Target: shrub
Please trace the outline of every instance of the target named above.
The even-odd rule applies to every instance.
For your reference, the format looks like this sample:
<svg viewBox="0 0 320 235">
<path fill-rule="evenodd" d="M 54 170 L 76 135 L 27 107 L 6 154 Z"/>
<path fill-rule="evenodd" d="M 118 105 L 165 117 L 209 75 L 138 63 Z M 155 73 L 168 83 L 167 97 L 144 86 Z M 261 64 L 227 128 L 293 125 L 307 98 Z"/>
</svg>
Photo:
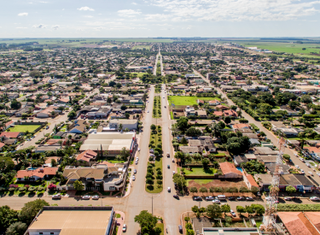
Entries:
<svg viewBox="0 0 320 235">
<path fill-rule="evenodd" d="M 24 191 L 27 189 L 24 187 L 19 187 L 19 191 L 23 192 Z"/>
<path fill-rule="evenodd" d="M 15 188 L 9 188 L 9 191 L 15 191 L 17 189 Z"/>
<path fill-rule="evenodd" d="M 277 206 L 277 210 L 280 211 L 320 211 L 320 204 L 280 204 Z"/>
<path fill-rule="evenodd" d="M 52 191 L 56 190 L 56 185 L 52 183 L 50 183 L 50 185 L 48 187 L 49 190 Z"/>
<path fill-rule="evenodd" d="M 36 188 L 32 186 L 31 185 L 28 189 L 29 192 L 32 192 L 36 190 Z"/>
<path fill-rule="evenodd" d="M 9 188 L 18 188 L 18 185 L 12 184 L 11 185 L 10 183 Z"/>
</svg>

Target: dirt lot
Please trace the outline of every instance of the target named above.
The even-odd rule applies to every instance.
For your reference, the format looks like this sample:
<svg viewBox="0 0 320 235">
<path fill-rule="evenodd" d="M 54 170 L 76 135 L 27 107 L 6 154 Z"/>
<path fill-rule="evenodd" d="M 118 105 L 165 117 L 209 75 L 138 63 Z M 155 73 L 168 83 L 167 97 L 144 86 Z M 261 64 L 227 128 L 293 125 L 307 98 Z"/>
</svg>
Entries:
<svg viewBox="0 0 320 235">
<path fill-rule="evenodd" d="M 205 184 L 200 184 L 192 180 L 193 181 L 189 181 L 188 187 L 195 187 L 199 190 L 201 187 L 205 187 L 209 189 L 211 187 L 223 187 L 221 188 L 237 187 L 239 190 L 241 186 L 246 187 L 247 187 L 245 183 L 242 181 L 235 182 L 222 180 L 215 179 L 210 182 Z M 214 195 L 223 194 L 227 196 L 252 196 L 252 193 L 231 193 L 223 192 L 225 193 L 216 192 L 218 193 L 213 193 L 213 194 Z M 209 191 L 208 193 L 198 193 L 199 195 L 213 195 Z"/>
</svg>

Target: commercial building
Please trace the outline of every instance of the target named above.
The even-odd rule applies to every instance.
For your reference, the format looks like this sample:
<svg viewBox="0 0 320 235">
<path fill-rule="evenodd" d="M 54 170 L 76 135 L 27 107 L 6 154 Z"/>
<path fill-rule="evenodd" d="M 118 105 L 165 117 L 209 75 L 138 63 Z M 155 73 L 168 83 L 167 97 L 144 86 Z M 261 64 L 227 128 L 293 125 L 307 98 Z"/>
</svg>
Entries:
<svg viewBox="0 0 320 235">
<path fill-rule="evenodd" d="M 26 232 L 30 235 L 93 235 L 108 235 L 112 234 L 114 227 L 115 223 L 114 216 L 115 213 L 113 207 L 49 207 L 45 206 L 37 215 Z"/>
<path fill-rule="evenodd" d="M 95 134 L 89 134 L 88 137 L 80 147 L 80 151 L 91 150 L 95 151 L 96 152 L 103 152 L 107 151 L 108 152 L 108 156 L 114 156 L 118 155 L 123 148 L 130 151 L 132 153 L 136 145 L 136 136 L 135 132 L 122 132 L 124 133 L 116 132 L 98 132 Z"/>
</svg>

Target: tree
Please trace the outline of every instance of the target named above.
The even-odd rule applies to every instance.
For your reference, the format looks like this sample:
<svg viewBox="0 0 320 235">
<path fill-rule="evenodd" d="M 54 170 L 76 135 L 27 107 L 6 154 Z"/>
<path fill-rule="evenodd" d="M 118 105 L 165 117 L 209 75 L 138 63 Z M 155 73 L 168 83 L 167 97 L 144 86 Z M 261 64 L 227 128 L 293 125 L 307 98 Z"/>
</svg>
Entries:
<svg viewBox="0 0 320 235">
<path fill-rule="evenodd" d="M 187 145 L 188 144 L 188 140 L 184 137 L 183 136 L 180 142 L 182 145 Z"/>
<path fill-rule="evenodd" d="M 127 108 L 127 106 L 126 105 L 122 105 L 121 108 L 121 110 L 126 110 Z"/>
<path fill-rule="evenodd" d="M 74 189 L 78 191 L 82 191 L 84 188 L 84 186 L 81 181 L 77 180 L 73 183 L 73 185 Z"/>
<path fill-rule="evenodd" d="M 68 118 L 72 119 L 76 117 L 76 112 L 72 110 L 70 113 L 69 111 Z"/>
<path fill-rule="evenodd" d="M 307 103 L 312 103 L 312 100 L 310 96 L 308 95 L 302 95 L 300 99 L 301 102 L 304 103 L 309 104 Z"/>
<path fill-rule="evenodd" d="M 49 202 L 48 204 L 45 200 L 40 199 L 36 199 L 36 200 L 26 203 L 22 209 L 19 215 L 19 219 L 23 222 L 27 224 L 30 224 L 31 222 L 41 209 L 45 206 L 49 206 Z"/>
<path fill-rule="evenodd" d="M 158 217 L 154 216 L 146 210 L 144 210 L 139 213 L 139 215 L 134 216 L 134 221 L 138 223 L 139 223 L 141 230 L 141 234 L 152 234 L 157 223 L 157 218 Z"/>
<path fill-rule="evenodd" d="M 186 157 L 184 153 L 179 151 L 177 151 L 174 156 L 176 159 L 180 159 L 181 164 L 183 165 L 185 162 Z"/>
<path fill-rule="evenodd" d="M 286 192 L 289 194 L 295 193 L 296 192 L 296 188 L 290 185 L 289 184 L 286 188 Z"/>
<path fill-rule="evenodd" d="M 201 130 L 198 129 L 193 127 L 191 127 L 186 131 L 186 135 L 189 136 L 194 136 L 192 137 L 196 136 L 200 136 L 202 134 Z"/>
<path fill-rule="evenodd" d="M 180 130 L 184 132 L 188 127 L 188 118 L 184 117 L 180 117 L 178 121 L 177 122 L 177 126 Z"/>
<path fill-rule="evenodd" d="M 116 157 L 124 161 L 127 161 L 130 155 L 130 151 L 128 150 L 127 150 L 124 146 L 120 152 L 120 154 Z"/>
<path fill-rule="evenodd" d="M 12 224 L 18 221 L 18 212 L 14 210 L 13 210 L 8 206 L 4 206 L 0 207 L 0 231 L 4 231 Z"/>
<path fill-rule="evenodd" d="M 238 212 L 241 216 L 241 213 L 245 213 L 246 211 L 246 209 L 242 206 L 236 206 L 237 213 Z"/>
<path fill-rule="evenodd" d="M 228 212 L 230 212 L 231 208 L 230 205 L 226 204 L 222 205 L 221 208 L 222 212 L 224 212 L 224 214 Z"/>
<path fill-rule="evenodd" d="M 195 193 L 199 192 L 198 191 L 196 187 L 190 187 L 190 192 Z"/>
<path fill-rule="evenodd" d="M 195 213 L 199 212 L 199 207 L 195 205 L 195 207 L 194 205 L 191 209 L 193 210 L 191 211 Z"/>
<path fill-rule="evenodd" d="M 26 223 L 18 222 L 16 222 L 12 224 L 8 227 L 6 231 L 6 235 L 23 235 L 27 229 L 28 227 Z"/>
<path fill-rule="evenodd" d="M 231 120 L 230 116 L 225 116 L 224 118 L 224 122 L 228 125 L 230 122 L 231 124 Z"/>
<path fill-rule="evenodd" d="M 211 218 L 212 219 L 214 218 L 218 218 L 222 216 L 222 211 L 220 206 L 216 204 L 212 204 L 214 205 L 208 205 L 206 209 L 207 213 L 207 216 Z"/>
<path fill-rule="evenodd" d="M 11 102 L 11 105 L 10 105 L 12 109 L 15 109 L 16 110 L 21 108 L 21 103 L 19 102 L 15 99 L 14 98 Z"/>
<path fill-rule="evenodd" d="M 283 154 L 283 158 L 286 160 L 289 160 L 290 159 L 290 155 L 288 154 Z"/>
<path fill-rule="evenodd" d="M 264 214 L 265 212 L 265 207 L 263 205 L 257 204 L 251 204 L 251 206 L 254 210 L 257 215 L 259 215 L 259 216 Z"/>
<path fill-rule="evenodd" d="M 199 190 L 199 192 L 204 193 L 208 192 L 208 189 L 205 187 L 201 187 Z"/>
<path fill-rule="evenodd" d="M 157 129 L 156 125 L 152 124 L 150 127 L 152 131 L 155 131 Z"/>
<path fill-rule="evenodd" d="M 245 208 L 246 212 L 250 215 L 249 216 L 255 212 L 253 207 L 249 206 L 246 205 Z"/>
<path fill-rule="evenodd" d="M 205 157 L 202 161 L 202 164 L 204 169 L 208 169 L 208 166 L 210 162 L 210 160 L 206 158 Z"/>
<path fill-rule="evenodd" d="M 190 217 L 185 217 L 184 220 L 188 223 L 190 221 Z"/>
<path fill-rule="evenodd" d="M 186 185 L 186 181 L 184 177 L 184 176 L 178 174 L 174 174 L 173 177 L 173 182 L 178 185 L 176 186 L 180 189 L 184 188 Z"/>
<path fill-rule="evenodd" d="M 251 191 L 254 195 L 255 194 L 260 191 L 258 187 L 253 186 L 251 187 Z"/>
</svg>

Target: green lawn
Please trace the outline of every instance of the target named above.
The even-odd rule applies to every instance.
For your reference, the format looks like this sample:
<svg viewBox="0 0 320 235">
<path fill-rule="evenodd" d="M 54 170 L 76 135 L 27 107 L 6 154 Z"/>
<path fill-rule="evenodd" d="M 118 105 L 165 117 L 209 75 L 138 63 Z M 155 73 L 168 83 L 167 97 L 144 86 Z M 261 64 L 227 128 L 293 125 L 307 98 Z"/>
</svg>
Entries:
<svg viewBox="0 0 320 235">
<path fill-rule="evenodd" d="M 156 227 L 159 227 L 161 230 L 161 234 L 159 235 L 164 235 L 164 224 L 162 223 L 158 223 L 157 222 Z"/>
<path fill-rule="evenodd" d="M 187 185 L 188 186 L 190 181 L 194 181 L 194 182 L 199 184 L 200 185 L 206 184 L 211 182 L 213 180 L 211 179 L 188 179 L 187 181 L 186 179 Z"/>
<path fill-rule="evenodd" d="M 151 46 L 149 45 L 139 45 L 132 47 L 132 50 L 139 49 L 143 50 L 142 49 L 150 50 Z"/>
<path fill-rule="evenodd" d="M 170 106 L 173 102 L 174 105 L 180 105 L 189 106 L 196 105 L 198 99 L 206 101 L 213 100 L 220 100 L 220 98 L 216 97 L 205 97 L 187 96 L 169 96 L 168 98 Z"/>
<path fill-rule="evenodd" d="M 9 129 L 8 132 L 27 132 L 25 131 L 34 132 L 38 127 L 39 129 L 40 125 L 15 125 L 15 126 Z"/>
<path fill-rule="evenodd" d="M 132 74 L 137 77 L 142 78 L 143 75 L 148 73 L 140 72 L 133 72 Z"/>
<path fill-rule="evenodd" d="M 186 175 L 191 176 L 199 176 L 197 175 L 204 176 L 209 176 L 214 175 L 217 171 L 217 169 L 213 168 L 212 168 L 205 170 L 201 167 L 202 168 L 198 167 L 196 168 L 192 168 L 192 171 L 191 171 L 186 168 L 184 168 L 184 171 Z"/>
<path fill-rule="evenodd" d="M 67 125 L 63 125 L 61 129 L 59 130 L 62 132 L 66 132 L 67 130 Z"/>
</svg>

